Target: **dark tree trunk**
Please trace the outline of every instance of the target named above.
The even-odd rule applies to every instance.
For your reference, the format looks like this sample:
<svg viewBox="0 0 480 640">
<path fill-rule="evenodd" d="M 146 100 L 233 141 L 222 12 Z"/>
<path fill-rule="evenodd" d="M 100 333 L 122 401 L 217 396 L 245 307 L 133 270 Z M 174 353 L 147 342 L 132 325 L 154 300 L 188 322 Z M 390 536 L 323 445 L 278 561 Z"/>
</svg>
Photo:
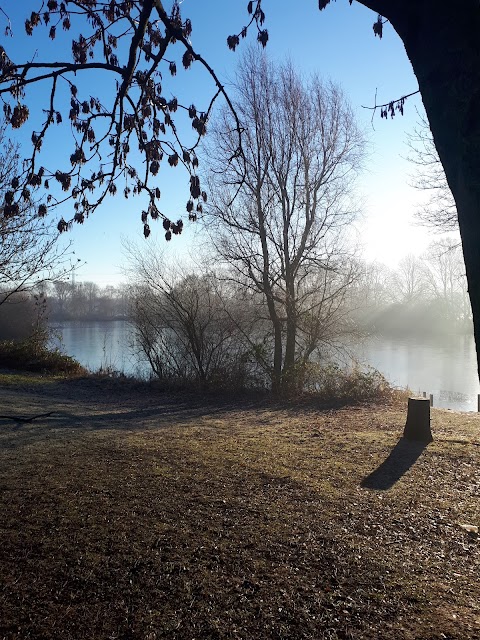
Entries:
<svg viewBox="0 0 480 640">
<path fill-rule="evenodd" d="M 275 302 L 272 295 L 265 272 L 264 273 L 265 291 L 267 302 L 267 306 L 271 323 L 273 328 L 274 340 L 273 369 L 271 375 L 272 391 L 277 394 L 281 391 L 281 384 L 282 364 L 283 354 L 282 331 L 282 323 L 278 316 L 275 306 Z"/>
<path fill-rule="evenodd" d="M 436 147 L 457 207 L 470 299 L 472 308 L 478 367 L 480 372 L 480 3 L 476 0 L 385 0 L 382 4 L 382 12 L 390 21 L 402 39 L 416 75 Z M 359 0 L 367 6 L 376 9 L 379 3 Z"/>
<path fill-rule="evenodd" d="M 282 384 L 285 389 L 289 390 L 293 389 L 295 382 L 294 377 L 296 344 L 297 320 L 295 293 L 295 288 L 293 278 L 289 278 L 289 282 L 287 282 L 286 322 L 286 331 L 285 354 L 282 376 Z"/>
<path fill-rule="evenodd" d="M 275 393 L 279 393 L 281 389 L 282 354 L 283 354 L 282 336 L 281 325 L 276 317 L 275 320 L 272 320 L 274 331 L 274 356 L 272 380 L 272 391 Z"/>
</svg>

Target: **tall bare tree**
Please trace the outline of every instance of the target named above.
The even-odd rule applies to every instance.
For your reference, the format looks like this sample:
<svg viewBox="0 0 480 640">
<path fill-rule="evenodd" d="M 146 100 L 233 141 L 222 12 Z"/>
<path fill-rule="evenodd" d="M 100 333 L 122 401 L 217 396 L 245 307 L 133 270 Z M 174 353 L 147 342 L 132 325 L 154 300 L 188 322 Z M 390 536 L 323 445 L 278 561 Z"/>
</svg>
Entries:
<svg viewBox="0 0 480 640">
<path fill-rule="evenodd" d="M 204 220 L 211 234 L 211 240 L 218 254 L 231 267 L 234 281 L 261 297 L 271 330 L 273 355 L 270 370 L 274 390 L 291 385 L 296 374 L 322 342 L 333 335 L 340 325 L 345 291 L 355 276 L 355 267 L 346 242 L 347 228 L 355 216 L 355 208 L 351 199 L 353 185 L 362 164 L 364 143 L 347 101 L 337 85 L 322 83 L 317 76 L 305 84 L 289 64 L 276 67 L 250 49 L 240 67 L 235 85 L 234 107 L 243 127 L 243 158 L 234 157 L 235 145 L 234 122 L 226 109 L 215 126 L 210 149 L 210 164 L 214 177 L 211 181 L 209 207 Z"/>
<path fill-rule="evenodd" d="M 420 297 L 426 291 L 426 272 L 424 262 L 419 258 L 412 254 L 406 254 L 400 261 L 397 267 L 393 272 L 390 279 L 393 299 L 398 302 L 408 304 L 418 301 Z"/>
<path fill-rule="evenodd" d="M 453 239 L 445 238 L 432 243 L 429 247 L 424 257 L 425 273 L 430 295 L 433 295 L 434 300 L 441 304 L 444 310 L 445 321 L 460 324 L 463 328 L 471 330 L 471 306 L 469 302 L 464 262 L 460 245 Z"/>
</svg>

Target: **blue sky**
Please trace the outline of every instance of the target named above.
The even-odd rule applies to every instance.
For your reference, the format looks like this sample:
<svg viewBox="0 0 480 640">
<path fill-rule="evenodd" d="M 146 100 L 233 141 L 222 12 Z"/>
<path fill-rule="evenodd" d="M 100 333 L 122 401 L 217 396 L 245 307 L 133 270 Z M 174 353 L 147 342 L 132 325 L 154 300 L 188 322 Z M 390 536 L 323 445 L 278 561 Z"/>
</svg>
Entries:
<svg viewBox="0 0 480 640">
<path fill-rule="evenodd" d="M 332 79 L 343 87 L 368 138 L 370 153 L 366 171 L 360 183 L 359 195 L 364 201 L 365 220 L 358 224 L 367 259 L 381 261 L 393 266 L 406 253 L 423 251 L 428 241 L 427 232 L 412 223 L 412 215 L 424 196 L 409 185 L 414 168 L 405 158 L 408 154 L 407 134 L 412 132 L 422 110 L 421 100 L 417 95 L 406 102 L 405 115 L 386 121 L 377 114 L 371 124 L 372 112 L 361 107 L 373 105 L 377 92 L 377 102 L 381 103 L 416 90 L 417 83 L 401 41 L 390 26 L 386 25 L 382 41 L 374 37 L 372 27 L 376 15 L 355 2 L 350 6 L 348 0 L 339 0 L 320 13 L 317 0 L 305 0 L 295 3 L 288 0 L 264 0 L 266 23 L 270 37 L 267 50 L 270 57 L 281 62 L 288 56 L 301 74 L 317 73 L 326 79 Z M 77 274 L 77 280 L 94 280 L 101 284 L 115 284 L 122 279 L 122 236 L 144 244 L 140 216 L 142 204 L 134 199 L 126 200 L 119 195 L 110 199 L 81 226 L 76 225 L 70 235 L 77 256 L 87 263 Z M 184 0 L 181 5 L 183 16 L 191 18 L 193 24 L 192 45 L 214 68 L 228 88 L 241 53 L 228 51 L 225 37 L 240 30 L 247 19 L 246 0 Z M 5 48 L 14 60 L 20 53 L 40 59 L 70 60 L 70 38 L 77 33 L 73 30 L 68 34 L 61 34 L 52 44 L 43 33 L 28 39 L 24 36 L 23 22 L 33 9 L 38 9 L 41 2 L 9 0 L 2 5 L 12 21 L 14 37 L 5 41 Z M 181 69 L 165 91 L 165 95 L 175 94 L 186 103 L 194 102 L 200 109 L 208 104 L 212 84 L 197 63 L 188 72 Z M 180 169 L 172 170 L 162 166 L 158 178 L 162 193 L 161 208 L 172 220 L 185 215 L 185 203 L 188 198 L 188 176 Z M 186 222 L 184 233 L 167 245 L 167 253 L 181 255 L 201 243 L 199 229 Z M 67 165 L 71 145 L 68 130 L 55 134 L 45 149 L 45 164 L 53 162 L 66 150 L 62 164 Z M 20 132 L 29 139 L 33 128 L 40 120 L 45 89 L 32 91 L 29 104 L 32 117 Z M 94 75 L 87 81 L 92 89 L 101 91 L 103 79 Z M 151 242 L 163 238 L 161 225 L 152 224 Z M 63 213 L 65 218 L 71 217 L 73 211 L 68 206 Z"/>
</svg>

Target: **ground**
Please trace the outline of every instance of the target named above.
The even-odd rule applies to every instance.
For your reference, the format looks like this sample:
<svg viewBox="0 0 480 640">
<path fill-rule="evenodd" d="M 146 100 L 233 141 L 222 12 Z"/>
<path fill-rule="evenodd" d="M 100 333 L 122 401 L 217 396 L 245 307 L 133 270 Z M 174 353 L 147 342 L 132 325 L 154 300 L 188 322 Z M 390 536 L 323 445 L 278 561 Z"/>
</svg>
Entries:
<svg viewBox="0 0 480 640">
<path fill-rule="evenodd" d="M 54 382 L 4 376 L 0 380 L 0 415 L 25 416 L 53 412 L 29 423 L 0 418 L 0 639 L 123 639 L 329 639 L 462 640 L 480 638 L 480 540 L 473 527 L 480 525 L 480 415 L 432 409 L 433 442 L 427 446 L 407 444 L 401 438 L 406 416 L 406 401 L 326 410 L 311 404 L 274 405 L 258 400 L 229 401 L 148 392 L 125 385 L 92 380 Z"/>
</svg>

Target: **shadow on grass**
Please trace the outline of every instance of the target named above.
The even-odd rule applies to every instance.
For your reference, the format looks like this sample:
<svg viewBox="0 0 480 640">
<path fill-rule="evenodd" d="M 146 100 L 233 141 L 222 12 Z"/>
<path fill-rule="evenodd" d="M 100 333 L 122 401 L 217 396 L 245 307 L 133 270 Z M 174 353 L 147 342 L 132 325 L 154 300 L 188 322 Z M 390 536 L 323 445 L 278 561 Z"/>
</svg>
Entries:
<svg viewBox="0 0 480 640">
<path fill-rule="evenodd" d="M 216 399 L 209 403 L 208 398 L 191 398 L 181 402 L 177 397 L 166 398 L 155 404 L 142 406 L 140 396 L 134 406 L 128 405 L 122 406 L 119 400 L 115 411 L 111 410 L 112 401 L 100 404 L 96 398 L 90 406 L 85 400 L 65 402 L 58 406 L 55 400 L 47 405 L 52 410 L 44 414 L 39 404 L 20 411 L 16 408 L 4 410 L 0 403 L 0 414 L 5 410 L 5 415 L 0 415 L 0 449 L 15 449 L 48 439 L 53 437 L 57 440 L 96 431 L 142 431 L 181 426 L 185 428 L 198 426 L 204 417 L 224 419 L 227 413 L 241 410 L 262 409 L 262 402 L 248 401 L 227 402 Z"/>
<path fill-rule="evenodd" d="M 428 445 L 428 443 L 417 441 L 411 441 L 402 437 L 392 450 L 388 457 L 377 469 L 363 479 L 361 483 L 361 487 L 369 489 L 382 490 L 388 490 L 412 467 Z"/>
</svg>

